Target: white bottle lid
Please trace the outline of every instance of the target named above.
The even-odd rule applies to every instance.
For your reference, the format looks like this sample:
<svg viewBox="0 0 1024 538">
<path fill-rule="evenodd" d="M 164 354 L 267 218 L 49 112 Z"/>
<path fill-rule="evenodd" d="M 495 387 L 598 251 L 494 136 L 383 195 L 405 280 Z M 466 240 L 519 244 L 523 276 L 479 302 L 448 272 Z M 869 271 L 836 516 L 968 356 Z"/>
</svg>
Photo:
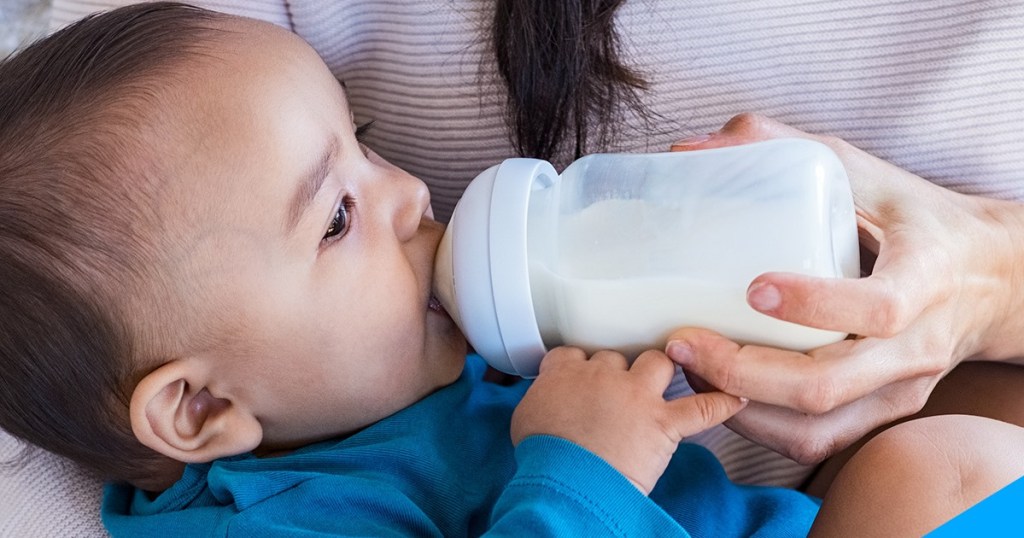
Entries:
<svg viewBox="0 0 1024 538">
<path fill-rule="evenodd" d="M 530 288 L 527 252 L 527 218 L 530 194 L 534 189 L 549 186 L 558 179 L 558 174 L 548 161 L 518 158 L 507 160 L 482 172 L 467 188 L 456 207 L 437 255 L 435 274 L 435 293 L 476 351 L 495 369 L 525 377 L 535 377 L 546 350 L 538 327 Z"/>
</svg>

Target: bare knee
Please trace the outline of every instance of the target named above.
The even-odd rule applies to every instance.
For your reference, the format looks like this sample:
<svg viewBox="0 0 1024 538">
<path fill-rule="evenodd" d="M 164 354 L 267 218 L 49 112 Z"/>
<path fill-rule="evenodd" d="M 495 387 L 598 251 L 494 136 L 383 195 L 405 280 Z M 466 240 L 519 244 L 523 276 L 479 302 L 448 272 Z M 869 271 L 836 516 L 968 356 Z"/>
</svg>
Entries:
<svg viewBox="0 0 1024 538">
<path fill-rule="evenodd" d="M 987 418 L 963 415 L 944 415 L 919 419 L 900 424 L 881 433 L 856 453 L 839 474 L 826 495 L 812 534 L 823 535 L 920 535 L 935 528 L 1024 474 L 1024 459 L 1018 450 L 1024 440 L 1024 428 Z"/>
</svg>

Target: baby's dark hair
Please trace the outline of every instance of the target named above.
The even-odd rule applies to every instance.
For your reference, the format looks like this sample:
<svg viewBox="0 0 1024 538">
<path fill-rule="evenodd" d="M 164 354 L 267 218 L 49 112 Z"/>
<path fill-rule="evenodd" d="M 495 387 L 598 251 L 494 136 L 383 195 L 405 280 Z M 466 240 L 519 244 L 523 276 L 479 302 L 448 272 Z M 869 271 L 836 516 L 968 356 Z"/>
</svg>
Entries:
<svg viewBox="0 0 1024 538">
<path fill-rule="evenodd" d="M 160 252 L 143 231 L 147 224 L 159 227 L 147 194 L 160 187 L 159 168 L 145 164 L 146 148 L 138 135 L 166 76 L 173 76 L 182 61 L 201 53 L 215 29 L 216 13 L 180 4 L 160 2 L 135 5 L 88 17 L 39 41 L 0 62 L 0 372 L 0 427 L 24 441 L 79 462 L 109 481 L 145 482 L 163 458 L 137 441 L 130 427 L 128 404 L 147 352 L 128 328 L 137 283 L 149 280 Z"/>
</svg>

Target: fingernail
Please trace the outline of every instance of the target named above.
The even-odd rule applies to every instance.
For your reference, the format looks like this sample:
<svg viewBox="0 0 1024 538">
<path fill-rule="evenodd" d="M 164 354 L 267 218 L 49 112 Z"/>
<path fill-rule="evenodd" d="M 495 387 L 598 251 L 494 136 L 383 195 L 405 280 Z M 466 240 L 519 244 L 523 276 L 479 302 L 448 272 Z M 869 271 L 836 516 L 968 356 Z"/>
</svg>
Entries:
<svg viewBox="0 0 1024 538">
<path fill-rule="evenodd" d="M 688 147 L 697 145 L 706 142 L 712 138 L 712 134 L 704 134 L 700 135 L 697 135 L 679 140 L 675 142 L 671 145 L 671 149 L 684 149 Z"/>
<path fill-rule="evenodd" d="M 672 360 L 681 366 L 685 367 L 692 364 L 694 352 L 691 346 L 682 341 L 675 340 L 670 342 L 667 346 L 666 353 Z"/>
<path fill-rule="evenodd" d="M 747 296 L 748 303 L 754 308 L 759 311 L 766 312 L 772 311 L 779 307 L 781 303 L 781 295 L 778 289 L 774 286 L 770 284 L 762 282 L 757 282 L 748 289 Z"/>
<path fill-rule="evenodd" d="M 739 398 L 741 405 L 745 407 L 749 402 L 749 398 L 743 397 L 739 397 Z"/>
</svg>

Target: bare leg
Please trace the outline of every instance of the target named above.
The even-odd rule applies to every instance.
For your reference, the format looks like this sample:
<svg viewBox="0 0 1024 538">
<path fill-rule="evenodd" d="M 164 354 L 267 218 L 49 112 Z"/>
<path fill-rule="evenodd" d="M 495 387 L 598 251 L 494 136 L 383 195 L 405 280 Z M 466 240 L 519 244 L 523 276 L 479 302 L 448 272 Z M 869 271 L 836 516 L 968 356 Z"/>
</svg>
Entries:
<svg viewBox="0 0 1024 538">
<path fill-rule="evenodd" d="M 1024 366 L 989 362 L 967 362 L 959 366 L 938 383 L 924 409 L 906 420 L 936 415 L 955 414 L 965 414 L 991 418 L 1024 427 Z M 892 425 L 874 431 L 854 445 L 824 462 L 804 491 L 822 498 L 837 474 L 846 462 L 872 437 Z"/>
<path fill-rule="evenodd" d="M 1024 428 L 1001 421 L 969 415 L 941 415 L 904 422 L 884 431 L 865 444 L 840 471 L 825 496 L 821 511 L 811 531 L 811 536 L 919 536 L 937 527 L 1018 478 L 1024 475 L 1024 459 L 1019 450 L 1024 444 Z"/>
</svg>

